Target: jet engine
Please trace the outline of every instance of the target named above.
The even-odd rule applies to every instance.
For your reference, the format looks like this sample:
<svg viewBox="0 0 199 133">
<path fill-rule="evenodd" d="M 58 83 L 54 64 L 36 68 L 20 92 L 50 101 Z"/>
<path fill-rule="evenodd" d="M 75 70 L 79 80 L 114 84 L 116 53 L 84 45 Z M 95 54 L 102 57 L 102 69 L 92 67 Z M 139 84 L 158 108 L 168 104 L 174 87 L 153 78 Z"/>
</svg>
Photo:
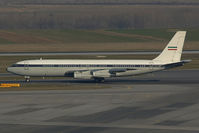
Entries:
<svg viewBox="0 0 199 133">
<path fill-rule="evenodd" d="M 105 78 L 110 77 L 113 75 L 108 71 L 110 70 L 98 70 L 94 71 L 80 71 L 74 72 L 74 78 L 80 79 L 84 79 L 99 78 Z"/>
<path fill-rule="evenodd" d="M 91 71 L 76 71 L 78 72 L 74 72 L 74 78 L 81 79 L 91 79 L 92 78 Z"/>
<path fill-rule="evenodd" d="M 97 71 L 93 71 L 92 75 L 94 76 L 92 77 L 100 77 L 104 78 L 111 77 L 111 72 L 110 74 L 109 70 L 99 70 Z"/>
</svg>

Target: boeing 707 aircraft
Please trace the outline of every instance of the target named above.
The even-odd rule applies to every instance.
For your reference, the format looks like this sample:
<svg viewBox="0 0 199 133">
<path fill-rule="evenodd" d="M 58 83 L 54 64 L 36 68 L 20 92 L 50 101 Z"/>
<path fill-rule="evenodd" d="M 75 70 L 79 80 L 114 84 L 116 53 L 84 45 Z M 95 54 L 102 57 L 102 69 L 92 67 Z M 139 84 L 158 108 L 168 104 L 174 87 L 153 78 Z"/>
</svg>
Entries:
<svg viewBox="0 0 199 133">
<path fill-rule="evenodd" d="M 47 59 L 27 60 L 18 62 L 7 68 L 7 71 L 18 75 L 25 76 L 26 82 L 30 81 L 30 77 L 33 76 L 45 77 L 49 76 L 64 77 L 72 77 L 76 79 L 93 79 L 98 82 L 102 82 L 105 78 L 118 77 L 127 76 L 131 76 L 149 73 L 163 70 L 176 67 L 181 66 L 185 63 L 189 62 L 189 60 L 182 61 L 181 58 L 186 32 L 187 31 L 178 31 L 171 40 L 159 56 L 152 60 L 96 60 L 63 60 L 59 59 L 55 60 Z"/>
</svg>

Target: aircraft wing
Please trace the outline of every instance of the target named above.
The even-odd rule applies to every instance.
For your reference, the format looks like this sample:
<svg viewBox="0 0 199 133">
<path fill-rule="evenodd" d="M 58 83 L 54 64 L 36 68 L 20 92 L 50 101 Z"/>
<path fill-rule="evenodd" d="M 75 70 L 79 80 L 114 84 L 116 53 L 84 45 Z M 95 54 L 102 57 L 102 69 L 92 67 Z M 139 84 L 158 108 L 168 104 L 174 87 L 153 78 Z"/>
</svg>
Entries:
<svg viewBox="0 0 199 133">
<path fill-rule="evenodd" d="M 114 77 L 112 76 L 116 75 L 116 73 L 123 72 L 125 72 L 129 70 L 137 70 L 135 69 L 126 69 L 128 68 L 120 69 L 115 68 L 113 69 L 102 69 L 86 70 L 82 70 L 70 72 L 73 73 L 73 77 L 76 78 L 81 78 L 86 79 L 95 78 L 98 77 L 96 78 L 101 78 Z"/>
</svg>

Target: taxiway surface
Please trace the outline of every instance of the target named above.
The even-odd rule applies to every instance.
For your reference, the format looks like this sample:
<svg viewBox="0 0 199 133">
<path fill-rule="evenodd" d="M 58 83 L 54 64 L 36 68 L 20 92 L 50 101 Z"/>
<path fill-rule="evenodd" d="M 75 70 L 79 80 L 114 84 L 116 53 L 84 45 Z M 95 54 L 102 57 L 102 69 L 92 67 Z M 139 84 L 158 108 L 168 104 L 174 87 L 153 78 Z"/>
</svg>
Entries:
<svg viewBox="0 0 199 133">
<path fill-rule="evenodd" d="M 199 74 L 199 70 L 183 70 L 178 71 L 165 71 L 153 74 L 155 76 L 146 76 L 134 78 L 114 79 L 107 80 L 104 84 L 110 84 L 113 86 L 107 89 L 85 90 L 65 90 L 31 91 L 8 91 L 0 92 L 0 131 L 4 133 L 9 133 L 13 132 L 18 133 L 24 132 L 29 133 L 61 133 L 59 132 L 68 133 L 130 133 L 134 132 L 155 133 L 199 133 Z M 37 80 L 31 82 L 46 83 L 61 83 L 68 82 L 72 84 L 83 83 L 88 84 L 92 84 L 92 81 L 85 80 L 53 80 L 54 82 L 47 80 Z"/>
<path fill-rule="evenodd" d="M 114 78 L 106 79 L 104 83 L 102 84 L 195 84 L 199 83 L 199 70 L 168 70 L 164 71 L 156 72 L 139 76 L 135 76 L 118 78 Z M 42 79 L 41 77 L 41 80 L 31 80 L 30 84 L 31 83 L 46 84 L 64 83 L 79 84 L 77 83 L 85 84 L 89 84 L 96 83 L 92 80 L 73 79 L 66 78 L 54 79 Z M 26 80 L 0 80 L 0 84 L 1 82 L 6 83 L 16 83 L 29 84 L 24 81 Z M 0 76 L 1 78 L 6 77 L 17 77 L 17 75 L 14 75 L 10 73 L 0 73 Z"/>
</svg>

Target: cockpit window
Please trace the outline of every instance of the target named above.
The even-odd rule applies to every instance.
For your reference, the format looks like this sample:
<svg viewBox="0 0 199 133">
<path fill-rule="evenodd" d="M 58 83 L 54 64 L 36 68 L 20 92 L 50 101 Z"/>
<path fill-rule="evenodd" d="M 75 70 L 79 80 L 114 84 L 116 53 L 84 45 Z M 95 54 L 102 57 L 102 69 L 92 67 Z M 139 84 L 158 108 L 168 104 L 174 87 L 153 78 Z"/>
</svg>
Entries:
<svg viewBox="0 0 199 133">
<path fill-rule="evenodd" d="M 21 64 L 15 64 L 11 65 L 11 67 L 20 67 L 24 65 Z"/>
<path fill-rule="evenodd" d="M 16 67 L 17 65 L 18 64 L 15 64 L 11 65 L 11 67 Z"/>
</svg>

